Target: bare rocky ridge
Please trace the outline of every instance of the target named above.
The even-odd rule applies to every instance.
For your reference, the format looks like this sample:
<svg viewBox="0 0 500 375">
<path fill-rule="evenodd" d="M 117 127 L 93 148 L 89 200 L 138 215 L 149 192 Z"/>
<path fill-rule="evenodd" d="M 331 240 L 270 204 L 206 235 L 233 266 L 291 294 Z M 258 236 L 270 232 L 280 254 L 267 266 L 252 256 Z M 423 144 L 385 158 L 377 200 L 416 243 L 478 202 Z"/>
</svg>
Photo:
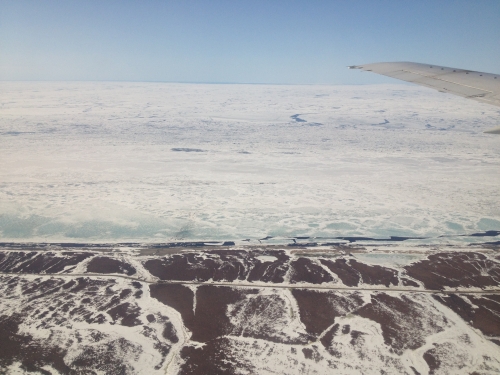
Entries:
<svg viewBox="0 0 500 375">
<path fill-rule="evenodd" d="M 363 373 L 381 370 L 391 373 L 448 373 L 467 369 L 468 373 L 500 370 L 500 299 L 499 288 L 500 263 L 495 250 L 426 252 L 405 265 L 375 264 L 342 250 L 300 251 L 267 247 L 262 248 L 218 249 L 203 246 L 193 249 L 185 248 L 159 255 L 141 250 L 104 251 L 82 247 L 60 249 L 6 249 L 0 252 L 0 333 L 0 372 L 19 371 L 60 374 L 141 374 L 235 374 L 302 373 L 321 374 L 327 371 Z"/>
</svg>

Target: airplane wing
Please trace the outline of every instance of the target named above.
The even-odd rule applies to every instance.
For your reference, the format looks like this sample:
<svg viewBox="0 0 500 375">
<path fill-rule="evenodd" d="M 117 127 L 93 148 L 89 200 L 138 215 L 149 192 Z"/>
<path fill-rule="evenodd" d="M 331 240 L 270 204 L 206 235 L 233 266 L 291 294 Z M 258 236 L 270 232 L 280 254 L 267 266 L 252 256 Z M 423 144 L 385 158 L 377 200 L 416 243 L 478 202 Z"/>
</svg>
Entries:
<svg viewBox="0 0 500 375">
<path fill-rule="evenodd" d="M 359 69 L 372 72 L 413 83 L 435 89 L 439 91 L 456 95 L 466 98 L 493 105 L 500 106 L 500 75 L 434 65 L 409 62 L 383 62 L 356 66 L 349 66 L 350 69 Z M 485 132 L 489 133 L 500 134 L 500 128 L 496 128 Z"/>
</svg>

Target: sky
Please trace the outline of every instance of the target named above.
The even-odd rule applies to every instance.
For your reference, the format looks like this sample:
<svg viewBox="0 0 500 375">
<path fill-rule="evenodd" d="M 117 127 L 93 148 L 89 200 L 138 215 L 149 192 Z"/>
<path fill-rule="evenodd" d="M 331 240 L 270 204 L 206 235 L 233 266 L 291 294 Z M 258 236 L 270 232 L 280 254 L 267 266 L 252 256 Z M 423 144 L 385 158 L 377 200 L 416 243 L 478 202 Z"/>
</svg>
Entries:
<svg viewBox="0 0 500 375">
<path fill-rule="evenodd" d="M 500 21 L 500 0 L 436 0 L 402 1 L 398 0 L 302 1 L 293 0 L 123 1 L 55 1 L 0 0 L 0 80 L 142 81 L 226 83 L 312 84 L 365 84 L 398 82 L 389 78 L 348 70 L 345 66 L 384 61 L 414 61 L 496 73 L 500 73 Z"/>
</svg>

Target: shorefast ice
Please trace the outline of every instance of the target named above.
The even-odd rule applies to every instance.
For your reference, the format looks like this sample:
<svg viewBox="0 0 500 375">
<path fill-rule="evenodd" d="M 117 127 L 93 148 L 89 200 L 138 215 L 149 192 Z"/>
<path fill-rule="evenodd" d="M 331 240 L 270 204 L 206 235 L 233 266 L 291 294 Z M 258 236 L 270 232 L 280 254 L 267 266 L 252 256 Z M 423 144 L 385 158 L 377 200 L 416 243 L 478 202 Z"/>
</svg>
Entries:
<svg viewBox="0 0 500 375">
<path fill-rule="evenodd" d="M 498 138 L 481 132 L 498 124 L 499 109 L 417 87 L 401 85 L 353 86 L 294 86 L 139 83 L 85 83 L 3 82 L 0 95 L 0 235 L 3 241 L 126 241 L 159 242 L 175 240 L 227 240 L 256 239 L 268 236 L 427 236 L 454 235 L 500 228 L 499 185 L 500 150 Z"/>
</svg>

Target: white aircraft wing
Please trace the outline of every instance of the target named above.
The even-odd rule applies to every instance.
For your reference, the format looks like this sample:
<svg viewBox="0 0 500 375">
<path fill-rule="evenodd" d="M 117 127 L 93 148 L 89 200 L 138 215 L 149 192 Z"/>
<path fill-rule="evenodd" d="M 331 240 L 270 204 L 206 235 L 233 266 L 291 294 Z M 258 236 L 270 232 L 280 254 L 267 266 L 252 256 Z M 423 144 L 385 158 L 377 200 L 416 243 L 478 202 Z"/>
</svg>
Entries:
<svg viewBox="0 0 500 375">
<path fill-rule="evenodd" d="M 500 106 L 500 75 L 434 65 L 408 62 L 384 62 L 348 67 L 351 69 L 359 69 L 372 72 L 406 81 L 438 90 L 442 92 L 453 94 L 466 98 L 493 105 Z M 500 134 L 500 127 L 486 132 Z"/>
</svg>

